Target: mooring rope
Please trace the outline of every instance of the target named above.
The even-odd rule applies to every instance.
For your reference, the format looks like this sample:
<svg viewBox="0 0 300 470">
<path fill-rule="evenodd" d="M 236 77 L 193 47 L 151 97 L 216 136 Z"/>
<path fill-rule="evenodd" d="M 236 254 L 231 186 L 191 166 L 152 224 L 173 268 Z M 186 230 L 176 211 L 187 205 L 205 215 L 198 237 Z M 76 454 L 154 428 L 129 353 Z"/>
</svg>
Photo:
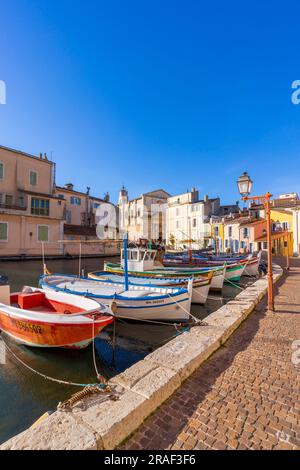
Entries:
<svg viewBox="0 0 300 470">
<path fill-rule="evenodd" d="M 90 383 L 86 384 L 67 381 L 55 378 L 42 373 L 33 368 L 27 364 L 14 353 L 3 338 L 3 335 L 1 335 L 6 348 L 12 356 L 26 368 L 30 370 L 32 372 L 44 378 L 45 379 L 58 383 L 66 385 L 68 385 L 80 387 L 95 386 L 99 386 L 100 388 L 104 388 L 105 384 L 94 383 Z"/>
<path fill-rule="evenodd" d="M 186 309 L 181 305 L 180 304 L 180 303 L 173 299 L 176 304 L 186 313 L 193 319 L 195 323 L 201 323 L 201 320 L 196 318 L 194 315 L 193 315 Z M 172 298 L 170 294 L 166 294 L 171 298 Z"/>
<path fill-rule="evenodd" d="M 242 290 L 244 289 L 237 284 L 228 279 L 225 279 L 225 283 L 227 283 L 231 284 L 235 287 L 241 290 Z"/>
<path fill-rule="evenodd" d="M 92 344 L 92 350 L 93 360 L 94 368 L 96 373 L 97 379 L 100 375 L 97 366 L 96 362 L 95 349 L 95 316 L 93 317 L 92 328 L 92 339 L 93 337 Z"/>
</svg>

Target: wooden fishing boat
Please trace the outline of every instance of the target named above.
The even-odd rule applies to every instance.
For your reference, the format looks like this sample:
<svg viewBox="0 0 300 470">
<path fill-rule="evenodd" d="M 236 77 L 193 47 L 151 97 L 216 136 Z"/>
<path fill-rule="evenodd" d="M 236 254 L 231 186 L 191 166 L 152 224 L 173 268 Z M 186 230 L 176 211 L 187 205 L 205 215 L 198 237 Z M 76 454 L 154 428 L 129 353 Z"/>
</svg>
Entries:
<svg viewBox="0 0 300 470">
<path fill-rule="evenodd" d="M 51 274 L 40 277 L 40 284 L 43 289 L 63 292 L 96 300 L 107 305 L 112 304 L 116 306 L 115 316 L 135 320 L 176 321 L 187 321 L 190 317 L 190 310 L 192 291 L 192 278 L 189 282 L 188 288 L 175 288 L 160 286 L 153 286 L 135 285 L 129 284 L 127 290 L 125 284 L 97 280 L 69 275 Z"/>
<path fill-rule="evenodd" d="M 229 279 L 230 273 L 230 267 L 240 264 L 245 264 L 246 266 L 243 272 L 243 275 L 250 276 L 256 276 L 258 272 L 258 265 L 259 263 L 258 258 L 251 255 L 232 257 L 219 257 L 215 256 L 207 258 L 201 255 L 197 255 L 193 254 L 191 259 L 189 259 L 186 253 L 183 255 L 179 255 L 173 256 L 168 254 L 164 257 L 163 261 L 163 265 L 166 267 L 202 267 L 210 267 L 221 266 L 226 263 L 228 272 L 227 275 Z"/>
<path fill-rule="evenodd" d="M 154 278 L 128 275 L 129 285 L 150 286 L 180 288 L 187 288 L 188 286 L 189 278 L 166 278 L 168 277 Z M 201 304 L 205 304 L 213 277 L 213 272 L 210 272 L 207 277 L 198 277 L 193 279 L 192 303 Z M 94 272 L 88 273 L 88 278 L 102 281 L 111 282 L 124 285 L 125 280 L 124 275 L 111 273 L 104 271 Z"/>
<path fill-rule="evenodd" d="M 217 273 L 221 271 L 224 273 L 224 283 L 236 282 L 240 282 L 241 277 L 243 274 L 246 265 L 238 263 L 239 264 L 221 266 L 203 267 L 195 267 L 191 266 L 187 267 L 174 267 L 164 268 L 168 272 L 181 273 L 181 275 L 185 275 L 182 273 L 189 273 L 190 276 L 193 271 L 199 275 L 204 275 L 205 272 L 210 272 L 212 269 L 215 273 L 213 279 L 214 280 Z"/>
<path fill-rule="evenodd" d="M 183 268 L 185 267 L 180 268 L 154 267 L 154 268 L 146 271 L 132 270 L 128 270 L 129 276 L 136 277 L 144 277 L 152 279 L 162 279 L 166 278 L 171 279 L 182 279 L 182 277 L 194 277 L 194 283 L 197 278 L 210 277 L 212 272 L 213 275 L 210 286 L 210 290 L 217 291 L 222 289 L 224 282 L 226 269 L 226 265 L 221 267 L 207 268 Z M 124 275 L 124 269 L 120 263 L 104 262 L 104 269 L 106 272 L 113 273 L 120 275 Z"/>
<path fill-rule="evenodd" d="M 243 276 L 252 276 L 256 277 L 258 274 L 259 261 L 257 257 L 253 257 L 255 258 L 250 258 L 246 263 L 245 268 L 243 274 Z"/>
<path fill-rule="evenodd" d="M 27 346 L 40 347 L 59 347 L 77 349 L 82 349 L 89 345 L 94 338 L 105 326 L 113 322 L 114 317 L 108 307 L 93 300 L 63 293 L 28 287 L 24 288 L 22 292 L 10 294 L 8 286 L 0 286 L 0 329 L 17 342 Z"/>
</svg>

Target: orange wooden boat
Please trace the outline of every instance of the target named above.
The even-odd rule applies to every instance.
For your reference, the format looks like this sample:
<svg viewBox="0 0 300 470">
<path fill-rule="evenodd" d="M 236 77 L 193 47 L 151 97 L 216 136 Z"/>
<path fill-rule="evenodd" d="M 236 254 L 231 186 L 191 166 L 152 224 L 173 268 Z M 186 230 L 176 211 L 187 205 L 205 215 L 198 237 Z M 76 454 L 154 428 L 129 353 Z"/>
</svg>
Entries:
<svg viewBox="0 0 300 470">
<path fill-rule="evenodd" d="M 22 292 L 9 295 L 9 286 L 0 286 L 0 329 L 19 343 L 29 346 L 40 347 L 59 347 L 80 349 L 89 345 L 97 334 L 107 325 L 114 321 L 114 317 L 110 308 L 94 300 L 65 293 L 50 291 L 28 287 L 24 288 Z"/>
</svg>

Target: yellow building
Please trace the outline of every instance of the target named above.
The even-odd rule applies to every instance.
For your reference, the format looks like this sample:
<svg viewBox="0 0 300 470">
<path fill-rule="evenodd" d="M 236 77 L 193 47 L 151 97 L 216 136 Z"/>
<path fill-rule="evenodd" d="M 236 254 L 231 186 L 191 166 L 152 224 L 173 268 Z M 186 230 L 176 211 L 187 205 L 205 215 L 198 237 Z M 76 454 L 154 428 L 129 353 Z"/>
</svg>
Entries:
<svg viewBox="0 0 300 470">
<path fill-rule="evenodd" d="M 281 209 L 271 209 L 271 214 L 272 232 L 273 244 L 277 245 L 272 247 L 281 255 L 287 256 L 287 248 L 288 250 L 289 256 L 293 256 L 293 215 L 292 211 Z M 285 233 L 279 233 L 285 230 Z"/>
<path fill-rule="evenodd" d="M 217 253 L 221 253 L 225 251 L 224 242 L 224 225 L 223 221 L 219 218 L 211 218 L 210 224 L 211 230 L 211 236 L 212 244 L 216 249 Z"/>
<path fill-rule="evenodd" d="M 272 251 L 274 255 L 287 256 L 288 253 L 290 257 L 293 256 L 293 215 L 291 211 L 282 209 L 271 209 L 271 225 L 272 233 L 271 231 L 272 243 Z M 268 247 L 267 242 L 267 236 L 265 232 L 263 235 L 258 237 L 255 241 L 257 244 L 258 250 L 267 250 Z"/>
</svg>

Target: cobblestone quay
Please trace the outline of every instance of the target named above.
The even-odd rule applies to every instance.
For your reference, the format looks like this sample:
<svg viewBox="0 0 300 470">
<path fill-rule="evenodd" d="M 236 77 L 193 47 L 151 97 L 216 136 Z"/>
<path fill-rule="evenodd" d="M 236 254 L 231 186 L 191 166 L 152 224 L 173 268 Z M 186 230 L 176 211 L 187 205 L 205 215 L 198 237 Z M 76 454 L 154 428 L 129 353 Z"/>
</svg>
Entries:
<svg viewBox="0 0 300 470">
<path fill-rule="evenodd" d="M 290 273 L 284 276 L 275 288 L 275 313 L 267 311 L 265 298 L 258 306 L 251 316 L 246 320 L 221 349 L 220 349 L 183 384 L 139 429 L 122 447 L 122 449 L 180 449 L 185 450 L 200 449 L 300 449 L 300 259 L 292 259 Z M 275 262 L 282 264 L 279 259 Z"/>
</svg>

